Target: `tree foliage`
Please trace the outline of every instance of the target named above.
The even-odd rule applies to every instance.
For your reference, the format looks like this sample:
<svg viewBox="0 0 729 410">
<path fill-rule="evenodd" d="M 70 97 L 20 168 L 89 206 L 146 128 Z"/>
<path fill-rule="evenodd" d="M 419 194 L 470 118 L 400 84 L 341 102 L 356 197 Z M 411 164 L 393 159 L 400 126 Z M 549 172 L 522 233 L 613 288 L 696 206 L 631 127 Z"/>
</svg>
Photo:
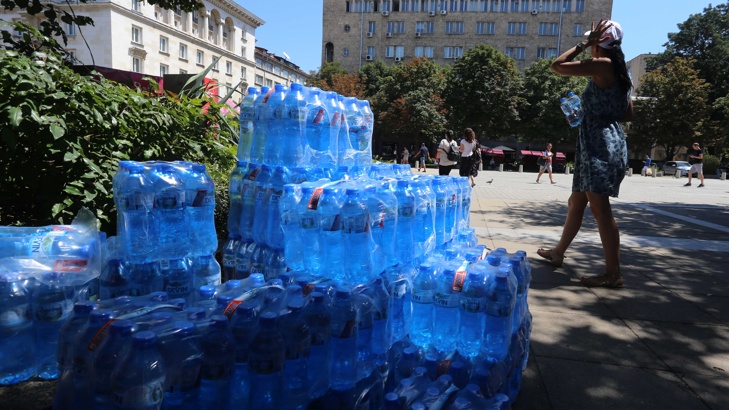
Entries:
<svg viewBox="0 0 729 410">
<path fill-rule="evenodd" d="M 681 146 L 687 146 L 696 140 L 706 142 L 702 132 L 709 107 L 707 96 L 710 86 L 705 80 L 699 77 L 699 73 L 693 66 L 693 60 L 685 58 L 675 58 L 663 67 L 646 74 L 638 91 L 642 98 L 635 103 L 635 117 L 632 124 L 637 133 L 631 137 L 633 146 L 644 149 L 656 146 L 664 146 L 668 158 L 674 158 Z"/>
<path fill-rule="evenodd" d="M 100 77 L 90 77 L 79 75 L 63 64 L 61 56 L 53 53 L 34 52 L 30 57 L 12 51 L 0 50 L 0 151 L 0 188 L 3 194 L 0 200 L 0 225 L 22 224 L 39 225 L 69 222 L 82 206 L 95 210 L 102 229 L 110 234 L 115 232 L 115 213 L 112 198 L 112 179 L 120 160 L 187 160 L 206 164 L 215 179 L 219 204 L 216 217 L 220 222 L 223 207 L 227 207 L 225 178 L 236 161 L 232 148 L 237 138 L 234 129 L 220 116 L 222 106 L 201 94 L 179 95 L 146 94 Z"/>
<path fill-rule="evenodd" d="M 515 133 L 519 117 L 518 106 L 519 108 L 522 83 L 520 74 L 513 60 L 491 46 L 481 44 L 466 52 L 457 60 L 449 74 L 444 92 L 445 101 L 449 111 L 449 122 L 455 129 L 473 128 L 477 135 L 485 134 L 492 138 L 507 137 Z"/>
<path fill-rule="evenodd" d="M 521 118 L 520 137 L 526 141 L 543 142 L 574 142 L 579 132 L 577 127 L 573 128 L 568 126 L 566 119 L 559 106 L 559 99 L 571 91 L 579 95 L 588 83 L 588 77 L 565 76 L 554 73 L 549 68 L 553 60 L 540 59 L 527 68 L 523 75 L 522 103 L 519 112 Z"/>
<path fill-rule="evenodd" d="M 326 63 L 321 66 L 318 72 L 311 76 L 307 83 L 307 85 L 327 90 L 332 89 L 332 77 L 339 74 L 347 74 L 347 70 L 343 68 L 339 62 L 329 62 L 331 63 Z"/>
</svg>

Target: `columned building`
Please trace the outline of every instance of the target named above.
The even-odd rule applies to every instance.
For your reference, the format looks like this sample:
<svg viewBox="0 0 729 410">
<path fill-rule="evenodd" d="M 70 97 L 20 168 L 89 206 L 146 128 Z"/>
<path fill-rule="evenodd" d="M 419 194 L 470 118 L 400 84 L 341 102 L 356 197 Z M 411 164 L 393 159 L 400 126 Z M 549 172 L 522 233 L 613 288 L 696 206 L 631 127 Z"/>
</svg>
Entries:
<svg viewBox="0 0 729 410">
<path fill-rule="evenodd" d="M 538 59 L 555 57 L 581 40 L 593 21 L 597 23 L 602 18 L 611 18 L 613 0 L 324 0 L 322 62 L 338 62 L 349 71 L 357 70 L 369 62 L 381 60 L 389 64 L 400 63 L 416 57 L 428 58 L 442 65 L 451 64 L 465 52 L 479 44 L 489 44 L 517 61 L 517 67 L 522 70 Z"/>
<path fill-rule="evenodd" d="M 201 0 L 201 9 L 189 13 L 179 10 L 166 10 L 139 0 L 98 0 L 86 3 L 70 0 L 71 5 L 75 14 L 89 17 L 94 20 L 94 26 L 77 27 L 73 25 L 64 24 L 69 43 L 66 47 L 80 64 L 98 66 L 156 76 L 168 74 L 193 74 L 203 70 L 217 60 L 216 64 L 207 76 L 217 81 L 219 95 L 226 95 L 229 89 L 242 82 L 243 87 L 253 85 L 255 76 L 255 30 L 265 22 L 232 0 Z M 0 18 L 7 21 L 22 20 L 38 28 L 44 15 L 30 16 L 17 10 L 3 11 Z M 53 1 L 56 8 L 67 8 L 65 1 Z"/>
</svg>

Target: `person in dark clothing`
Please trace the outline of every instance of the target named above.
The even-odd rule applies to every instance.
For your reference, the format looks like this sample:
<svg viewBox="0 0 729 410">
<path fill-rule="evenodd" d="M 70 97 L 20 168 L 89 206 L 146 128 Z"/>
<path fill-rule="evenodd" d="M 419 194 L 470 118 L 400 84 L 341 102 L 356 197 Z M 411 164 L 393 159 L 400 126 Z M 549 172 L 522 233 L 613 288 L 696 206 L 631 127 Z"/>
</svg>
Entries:
<svg viewBox="0 0 729 410">
<path fill-rule="evenodd" d="M 426 161 L 429 161 L 430 159 L 428 148 L 425 145 L 425 143 L 422 143 L 419 152 L 419 166 L 418 171 L 423 170 L 421 171 L 426 172 Z"/>
<path fill-rule="evenodd" d="M 691 150 L 690 148 L 687 153 L 688 162 L 691 164 L 691 168 L 688 173 L 688 182 L 683 186 L 691 186 L 692 173 L 696 172 L 700 180 L 699 188 L 704 187 L 704 183 L 703 166 L 702 162 L 703 160 L 703 151 L 700 147 L 698 142 L 694 142 Z"/>
</svg>

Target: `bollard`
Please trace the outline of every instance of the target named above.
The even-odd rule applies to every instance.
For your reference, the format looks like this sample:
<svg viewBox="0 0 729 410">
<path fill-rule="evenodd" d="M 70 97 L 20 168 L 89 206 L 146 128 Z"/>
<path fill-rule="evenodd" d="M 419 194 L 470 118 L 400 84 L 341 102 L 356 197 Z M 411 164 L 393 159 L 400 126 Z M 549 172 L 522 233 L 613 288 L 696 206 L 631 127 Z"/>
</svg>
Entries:
<svg viewBox="0 0 729 410">
<path fill-rule="evenodd" d="M 676 170 L 675 174 L 674 172 L 674 177 L 680 179 L 681 175 L 681 171 L 680 170 Z"/>
<path fill-rule="evenodd" d="M 722 172 L 720 178 L 722 180 L 726 180 L 727 176 L 727 173 L 726 172 Z"/>
<path fill-rule="evenodd" d="M 628 168 L 627 171 L 627 176 L 629 176 L 629 177 L 633 175 L 633 171 L 632 168 Z"/>
<path fill-rule="evenodd" d="M 521 164 L 520 163 L 518 171 L 519 173 L 523 173 L 523 165 Z"/>
<path fill-rule="evenodd" d="M 565 166 L 565 175 L 570 175 L 570 168 L 569 166 Z"/>
<path fill-rule="evenodd" d="M 504 168 L 504 164 L 499 164 L 499 172 L 503 172 Z"/>
<path fill-rule="evenodd" d="M 658 171 L 657 168 L 655 172 L 652 172 L 652 176 L 654 179 L 657 175 Z"/>
</svg>

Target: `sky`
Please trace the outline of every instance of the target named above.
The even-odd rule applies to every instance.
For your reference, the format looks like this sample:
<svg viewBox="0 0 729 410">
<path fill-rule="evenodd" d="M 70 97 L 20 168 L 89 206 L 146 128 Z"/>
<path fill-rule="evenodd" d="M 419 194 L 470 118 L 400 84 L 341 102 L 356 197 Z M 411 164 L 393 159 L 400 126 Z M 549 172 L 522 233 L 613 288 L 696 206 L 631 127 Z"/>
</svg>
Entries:
<svg viewBox="0 0 729 410">
<path fill-rule="evenodd" d="M 323 0 L 235 0 L 242 6 L 266 22 L 256 30 L 256 45 L 280 56 L 285 52 L 293 63 L 299 66 L 305 72 L 317 70 L 321 64 Z M 679 31 L 677 25 L 684 22 L 690 15 L 702 13 L 704 8 L 710 4 L 712 0 L 614 0 L 612 19 L 620 23 L 624 31 L 623 49 L 627 61 L 643 53 L 658 53 L 664 50 L 663 44 L 667 42 L 667 33 Z M 713 0 L 713 4 L 720 4 L 721 0 Z"/>
</svg>

